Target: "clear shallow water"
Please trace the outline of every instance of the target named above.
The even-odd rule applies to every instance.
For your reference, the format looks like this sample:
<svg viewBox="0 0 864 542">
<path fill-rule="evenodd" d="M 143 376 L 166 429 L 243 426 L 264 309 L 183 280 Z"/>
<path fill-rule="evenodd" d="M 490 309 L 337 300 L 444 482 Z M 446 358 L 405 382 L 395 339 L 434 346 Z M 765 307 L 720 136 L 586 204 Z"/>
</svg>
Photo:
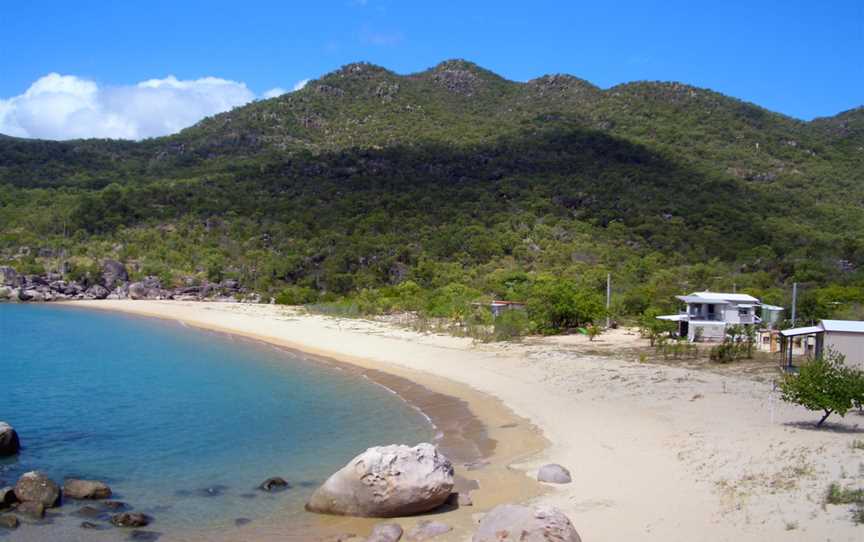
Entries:
<svg viewBox="0 0 864 542">
<path fill-rule="evenodd" d="M 357 376 L 266 345 L 182 326 L 177 323 L 73 308 L 38 305 L 0 304 L 0 418 L 17 428 L 24 448 L 18 459 L 0 460 L 0 479 L 11 483 L 22 473 L 35 468 L 46 472 L 58 482 L 68 476 L 105 480 L 115 490 L 116 497 L 157 518 L 148 530 L 166 532 L 233 527 L 235 518 L 301 517 L 303 502 L 318 483 L 366 447 L 384 443 L 414 443 L 432 438 L 432 428 L 422 415 L 387 390 Z M 77 528 L 81 520 L 68 517 L 77 507 L 74 502 L 59 509 L 65 514 L 50 527 L 28 527 L 6 536 L 11 540 L 33 536 L 37 529 L 67 529 L 65 537 L 92 539 Z M 254 489 L 263 479 L 277 474 L 291 481 L 294 488 L 272 497 Z M 217 496 L 206 496 L 206 488 L 217 488 Z"/>
</svg>

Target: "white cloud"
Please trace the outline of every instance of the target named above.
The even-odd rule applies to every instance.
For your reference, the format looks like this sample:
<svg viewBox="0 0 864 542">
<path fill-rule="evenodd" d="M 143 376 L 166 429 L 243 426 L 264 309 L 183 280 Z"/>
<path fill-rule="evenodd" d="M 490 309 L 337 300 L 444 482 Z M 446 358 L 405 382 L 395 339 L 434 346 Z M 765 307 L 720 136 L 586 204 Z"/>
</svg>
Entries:
<svg viewBox="0 0 864 542">
<path fill-rule="evenodd" d="M 141 139 L 174 133 L 197 122 L 203 118 L 252 101 L 256 96 L 244 83 L 213 77 L 190 80 L 179 80 L 172 75 L 163 79 L 152 79 L 128 86 L 101 86 L 92 81 L 74 76 L 52 73 L 37 80 L 22 94 L 6 99 L 0 99 L 0 133 L 21 137 L 53 139 L 65 139 L 95 137 L 106 138 Z"/>
<path fill-rule="evenodd" d="M 266 99 L 275 98 L 285 94 L 289 91 L 281 87 L 276 87 L 266 91 L 261 96 Z"/>
<path fill-rule="evenodd" d="M 310 79 L 304 79 L 299 81 L 294 85 L 293 90 L 293 91 L 297 91 L 302 89 L 309 83 Z"/>
</svg>

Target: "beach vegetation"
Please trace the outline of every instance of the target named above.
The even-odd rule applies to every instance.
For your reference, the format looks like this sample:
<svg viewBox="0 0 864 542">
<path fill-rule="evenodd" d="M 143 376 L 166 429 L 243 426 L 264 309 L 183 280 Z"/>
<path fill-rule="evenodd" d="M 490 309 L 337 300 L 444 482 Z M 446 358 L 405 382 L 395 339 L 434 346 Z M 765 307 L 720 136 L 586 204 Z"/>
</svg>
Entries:
<svg viewBox="0 0 864 542">
<path fill-rule="evenodd" d="M 820 412 L 824 414 L 815 426 L 820 427 L 832 413 L 843 417 L 850 410 L 864 404 L 864 372 L 846 365 L 844 356 L 836 351 L 830 350 L 823 355 L 801 366 L 797 374 L 790 372 L 784 374 L 779 384 L 782 399 L 788 402 L 798 404 L 809 410 Z"/>
</svg>

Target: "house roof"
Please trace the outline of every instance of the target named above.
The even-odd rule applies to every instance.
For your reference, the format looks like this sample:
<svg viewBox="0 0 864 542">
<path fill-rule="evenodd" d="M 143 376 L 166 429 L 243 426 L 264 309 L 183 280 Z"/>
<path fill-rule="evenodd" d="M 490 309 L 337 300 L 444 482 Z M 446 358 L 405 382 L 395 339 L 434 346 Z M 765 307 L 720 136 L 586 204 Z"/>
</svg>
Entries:
<svg viewBox="0 0 864 542">
<path fill-rule="evenodd" d="M 825 330 L 820 326 L 807 326 L 809 327 L 792 328 L 779 331 L 785 337 L 805 335 L 809 335 L 819 333 L 821 333 Z"/>
<path fill-rule="evenodd" d="M 726 304 L 728 300 L 720 299 L 715 299 L 705 298 L 695 295 L 686 295 L 682 296 L 676 296 L 677 298 L 685 303 L 692 303 L 715 304 Z"/>
<path fill-rule="evenodd" d="M 701 292 L 695 292 L 689 295 L 693 296 L 697 296 L 704 299 L 712 299 L 725 301 L 759 303 L 759 299 L 756 298 L 747 294 L 715 292 L 708 292 L 705 291 Z"/>
<path fill-rule="evenodd" d="M 842 320 L 821 320 L 821 325 L 825 331 L 834 332 L 864 333 L 864 321 Z"/>
<path fill-rule="evenodd" d="M 763 304 L 760 306 L 764 309 L 771 311 L 785 311 L 784 307 L 777 306 L 771 305 Z"/>
</svg>

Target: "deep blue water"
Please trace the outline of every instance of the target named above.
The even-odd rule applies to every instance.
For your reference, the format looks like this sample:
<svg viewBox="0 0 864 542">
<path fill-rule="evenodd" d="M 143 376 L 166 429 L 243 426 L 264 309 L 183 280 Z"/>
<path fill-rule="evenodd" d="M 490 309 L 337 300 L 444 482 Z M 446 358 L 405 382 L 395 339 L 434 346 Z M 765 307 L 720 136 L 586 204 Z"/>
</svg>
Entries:
<svg viewBox="0 0 864 542">
<path fill-rule="evenodd" d="M 414 443 L 431 438 L 431 427 L 419 413 L 382 387 L 340 369 L 255 342 L 186 327 L 178 323 L 75 308 L 40 305 L 0 304 L 0 418 L 17 428 L 24 448 L 18 459 L 0 460 L 0 481 L 13 482 L 23 471 L 41 469 L 60 482 L 66 475 L 107 481 L 120 499 L 156 517 L 152 530 L 220 529 L 239 518 L 303 515 L 302 504 L 317 484 L 366 447 L 384 443 Z M 253 490 L 260 481 L 275 474 L 290 480 L 295 488 L 272 497 Z M 217 497 L 201 494 L 205 488 L 217 488 Z"/>
</svg>

